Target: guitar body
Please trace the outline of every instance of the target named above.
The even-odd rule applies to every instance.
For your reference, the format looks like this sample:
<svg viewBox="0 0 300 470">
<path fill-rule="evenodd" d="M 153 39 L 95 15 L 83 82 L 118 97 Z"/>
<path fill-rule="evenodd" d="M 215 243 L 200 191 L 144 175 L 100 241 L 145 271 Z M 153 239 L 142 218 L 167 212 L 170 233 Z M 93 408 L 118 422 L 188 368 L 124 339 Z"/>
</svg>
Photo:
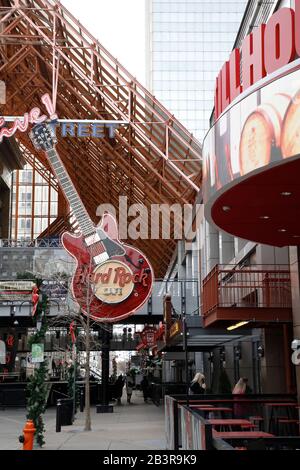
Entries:
<svg viewBox="0 0 300 470">
<path fill-rule="evenodd" d="M 122 243 L 118 239 L 118 233 L 116 221 L 110 214 L 105 214 L 102 219 L 100 228 L 107 234 L 108 238 L 116 243 L 121 247 L 122 255 L 113 256 L 98 265 L 94 262 L 90 247 L 88 247 L 82 234 L 73 234 L 66 232 L 62 235 L 62 244 L 67 251 L 76 261 L 76 269 L 72 281 L 72 290 L 74 298 L 78 303 L 83 313 L 90 316 L 93 320 L 103 322 L 117 322 L 126 318 L 142 307 L 151 294 L 154 276 L 150 263 L 138 249 Z"/>
</svg>

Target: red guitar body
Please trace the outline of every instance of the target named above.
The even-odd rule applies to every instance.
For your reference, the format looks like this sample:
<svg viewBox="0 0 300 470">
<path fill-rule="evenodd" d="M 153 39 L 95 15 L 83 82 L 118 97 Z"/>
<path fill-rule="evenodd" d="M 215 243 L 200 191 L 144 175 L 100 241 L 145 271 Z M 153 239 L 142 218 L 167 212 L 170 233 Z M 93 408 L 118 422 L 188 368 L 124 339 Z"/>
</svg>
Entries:
<svg viewBox="0 0 300 470">
<path fill-rule="evenodd" d="M 110 214 L 105 214 L 102 219 L 101 227 L 110 239 L 118 243 L 124 249 L 124 255 L 120 256 L 113 256 L 103 265 L 111 263 L 117 265 L 114 261 L 119 262 L 119 266 L 127 266 L 134 277 L 135 281 L 131 285 L 132 290 L 125 299 L 118 302 L 118 297 L 112 302 L 105 302 L 95 295 L 95 288 L 90 280 L 97 267 L 94 262 L 84 237 L 81 233 L 76 235 L 66 232 L 62 236 L 62 244 L 67 251 L 76 261 L 76 269 L 72 281 L 72 290 L 74 298 L 78 303 L 81 309 L 84 314 L 89 314 L 93 320 L 103 322 L 115 322 L 123 320 L 138 310 L 148 299 L 152 290 L 154 276 L 150 263 L 139 250 L 128 245 L 121 243 L 118 239 L 118 233 L 116 221 Z M 118 288 L 108 288 L 109 292 L 113 291 L 121 292 L 119 285 Z M 111 276 L 112 282 L 115 278 Z M 100 285 L 100 289 L 104 288 Z"/>
</svg>

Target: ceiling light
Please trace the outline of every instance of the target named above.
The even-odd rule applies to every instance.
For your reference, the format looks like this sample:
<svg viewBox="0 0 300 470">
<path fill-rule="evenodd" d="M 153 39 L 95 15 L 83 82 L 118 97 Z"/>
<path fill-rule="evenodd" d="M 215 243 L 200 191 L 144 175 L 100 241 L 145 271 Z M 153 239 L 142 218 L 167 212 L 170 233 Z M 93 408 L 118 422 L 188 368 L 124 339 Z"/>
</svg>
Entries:
<svg viewBox="0 0 300 470">
<path fill-rule="evenodd" d="M 227 206 L 223 206 L 222 209 L 224 212 L 227 212 L 231 210 L 231 207 Z"/>
<path fill-rule="evenodd" d="M 293 238 L 300 238 L 300 235 L 293 235 Z"/>
<path fill-rule="evenodd" d="M 291 192 L 286 191 L 279 193 L 283 196 L 290 196 L 293 194 Z"/>
<path fill-rule="evenodd" d="M 249 321 L 243 321 L 241 322 L 240 322 L 229 327 L 227 327 L 227 330 L 230 331 L 240 327 L 249 323 Z"/>
<path fill-rule="evenodd" d="M 279 232 L 286 232 L 288 230 L 284 229 L 278 229 Z"/>
<path fill-rule="evenodd" d="M 266 216 L 260 216 L 260 219 L 264 219 L 265 220 L 270 219 L 270 217 L 265 215 Z"/>
</svg>

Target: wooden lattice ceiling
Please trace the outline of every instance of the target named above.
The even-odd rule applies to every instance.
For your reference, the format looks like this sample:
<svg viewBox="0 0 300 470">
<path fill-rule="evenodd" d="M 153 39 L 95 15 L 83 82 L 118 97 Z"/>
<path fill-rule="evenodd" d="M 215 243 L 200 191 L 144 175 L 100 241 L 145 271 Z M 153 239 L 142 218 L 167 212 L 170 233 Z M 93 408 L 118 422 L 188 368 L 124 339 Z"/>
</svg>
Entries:
<svg viewBox="0 0 300 470">
<path fill-rule="evenodd" d="M 40 98 L 45 92 L 51 95 L 60 119 L 90 119 L 125 120 L 131 123 L 118 129 L 114 140 L 107 138 L 100 141 L 92 138 L 82 140 L 74 138 L 64 138 L 59 141 L 58 151 L 92 219 L 97 223 L 96 209 L 99 204 L 111 203 L 118 209 L 118 196 L 123 195 L 128 197 L 128 206 L 134 203 L 142 203 L 150 210 L 151 204 L 193 203 L 201 182 L 201 150 L 199 142 L 142 86 L 102 46 L 60 3 L 53 0 L 0 0 L 0 79 L 5 81 L 7 89 L 6 105 L 1 107 L 1 115 L 22 115 L 34 106 L 40 106 Z M 146 253 L 152 262 L 157 278 L 164 275 L 176 244 L 175 240 L 135 240 L 134 244 Z M 24 150 L 24 156 L 30 164 L 35 151 L 30 143 L 27 135 L 19 133 L 17 137 Z M 42 153 L 35 153 L 42 166 L 49 167 Z"/>
</svg>

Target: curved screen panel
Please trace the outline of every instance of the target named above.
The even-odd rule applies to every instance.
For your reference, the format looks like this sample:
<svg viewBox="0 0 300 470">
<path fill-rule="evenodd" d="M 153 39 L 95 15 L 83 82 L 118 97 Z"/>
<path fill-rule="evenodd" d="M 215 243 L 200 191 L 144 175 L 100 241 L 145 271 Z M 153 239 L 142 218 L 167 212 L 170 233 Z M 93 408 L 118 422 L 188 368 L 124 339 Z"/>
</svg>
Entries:
<svg viewBox="0 0 300 470">
<path fill-rule="evenodd" d="M 223 114 L 207 134 L 203 144 L 204 203 L 208 203 L 211 199 L 215 199 L 226 190 L 227 185 L 231 186 L 251 175 L 285 161 L 300 154 L 300 70 L 298 69 L 258 89 L 231 107 L 227 113 Z"/>
</svg>

